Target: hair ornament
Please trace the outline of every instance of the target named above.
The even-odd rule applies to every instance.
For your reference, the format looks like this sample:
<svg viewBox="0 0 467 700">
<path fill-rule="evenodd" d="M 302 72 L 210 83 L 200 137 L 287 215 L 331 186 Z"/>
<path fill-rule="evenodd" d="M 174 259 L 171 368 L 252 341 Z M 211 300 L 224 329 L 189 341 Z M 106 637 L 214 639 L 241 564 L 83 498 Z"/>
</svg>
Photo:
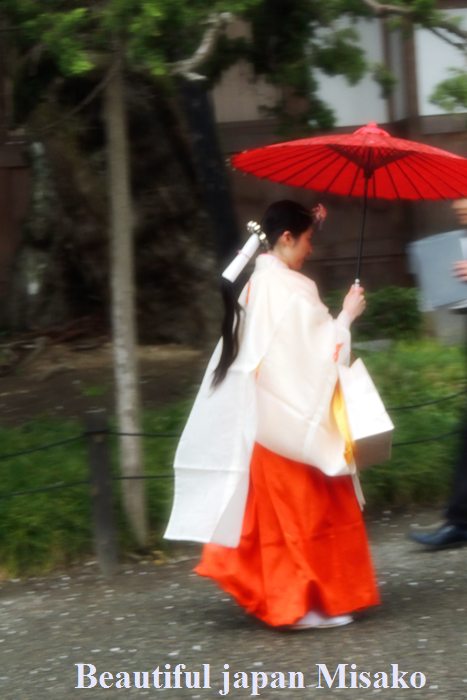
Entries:
<svg viewBox="0 0 467 700">
<path fill-rule="evenodd" d="M 260 224 L 253 220 L 248 222 L 246 226 L 247 230 L 250 234 L 257 234 L 261 245 L 267 250 L 269 250 L 269 246 L 266 234 L 262 230 Z"/>
<path fill-rule="evenodd" d="M 311 209 L 312 216 L 315 223 L 319 229 L 321 229 L 325 220 L 327 216 L 327 211 L 325 207 L 322 203 L 319 203 Z"/>
<path fill-rule="evenodd" d="M 268 248 L 266 235 L 262 230 L 259 224 L 254 221 L 249 221 L 246 227 L 250 235 L 243 247 L 238 252 L 236 256 L 223 272 L 221 276 L 232 283 L 237 279 L 240 274 L 261 246 Z"/>
</svg>

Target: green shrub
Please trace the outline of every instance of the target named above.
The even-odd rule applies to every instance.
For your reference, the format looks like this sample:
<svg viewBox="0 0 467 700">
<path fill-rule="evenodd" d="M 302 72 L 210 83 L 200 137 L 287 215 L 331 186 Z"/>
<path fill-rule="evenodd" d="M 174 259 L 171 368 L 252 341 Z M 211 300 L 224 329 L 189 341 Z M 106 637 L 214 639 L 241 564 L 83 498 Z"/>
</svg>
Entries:
<svg viewBox="0 0 467 700">
<path fill-rule="evenodd" d="M 89 550 L 91 535 L 89 487 L 85 485 L 45 492 L 31 493 L 8 498 L 2 496 L 11 492 L 39 489 L 49 485 L 87 480 L 86 447 L 83 441 L 78 440 L 65 445 L 55 447 L 49 451 L 41 451 L 1 460 L 2 478 L 0 493 L 0 569 L 10 574 L 33 573 L 67 565 L 83 554 L 83 542 Z M 73 422 L 54 421 L 40 419 L 16 428 L 0 429 L 1 455 L 25 451 L 41 445 L 52 443 L 79 435 L 83 429 Z"/>
<path fill-rule="evenodd" d="M 6 497 L 11 492 L 39 489 L 54 484 L 88 480 L 87 444 L 83 438 L 65 445 L 2 460 L 2 484 L 0 490 L 0 576 L 34 574 L 69 565 L 85 556 L 92 555 L 93 543 L 90 494 L 88 484 L 56 490 Z M 153 478 L 146 480 L 150 522 L 155 542 L 167 519 L 172 493 L 172 462 L 177 439 L 150 437 L 144 439 L 145 474 Z M 78 422 L 38 419 L 18 428 L 0 429 L 2 456 L 81 435 L 83 428 Z M 147 412 L 143 421 L 143 430 L 148 433 L 180 433 L 191 402 L 181 402 L 162 411 Z M 119 480 L 114 483 L 115 506 L 121 549 L 132 548 L 134 544 L 123 515 L 120 495 L 123 482 Z M 111 437 L 112 470 L 116 477 L 119 473 L 117 456 L 118 450 L 117 438 Z"/>
<path fill-rule="evenodd" d="M 373 467 L 364 472 L 362 478 L 368 503 L 371 507 L 382 506 L 405 506 L 413 504 L 430 504 L 441 503 L 446 496 L 451 484 L 453 462 L 455 458 L 458 440 L 456 433 L 438 441 L 433 438 L 458 431 L 465 404 L 465 357 L 463 349 L 456 347 L 442 347 L 435 341 L 400 341 L 388 349 L 380 352 L 358 352 L 365 362 L 381 394 L 395 426 L 392 459 L 385 464 Z M 454 394 L 458 394 L 455 398 L 437 403 L 428 403 Z M 402 407 L 425 404 L 429 404 L 408 410 Z"/>
<path fill-rule="evenodd" d="M 457 440 L 453 437 L 432 441 L 433 437 L 458 429 L 465 394 L 449 401 L 409 410 L 400 410 L 401 407 L 442 398 L 459 391 L 465 379 L 465 357 L 461 348 L 441 346 L 434 341 L 397 341 L 389 349 L 377 352 L 358 352 L 368 366 L 396 426 L 392 459 L 386 464 L 373 467 L 362 474 L 362 481 L 369 509 L 417 504 L 439 504 L 449 490 Z M 20 575 L 36 573 L 68 565 L 93 553 L 90 497 L 88 485 L 8 498 L 1 496 L 13 491 L 38 488 L 56 483 L 87 480 L 88 474 L 86 444 L 83 439 L 53 449 L 2 460 L 2 485 L 0 491 L 0 575 Z M 145 437 L 144 442 L 145 474 L 155 478 L 146 481 L 153 546 L 159 546 L 161 534 L 167 520 L 172 497 L 172 463 L 177 440 L 170 437 Z M 81 435 L 82 426 L 77 422 L 38 419 L 19 428 L 0 429 L 2 455 Z M 145 433 L 180 433 L 192 402 L 191 398 L 159 411 L 146 411 L 143 427 Z M 122 512 L 120 493 L 123 482 L 117 481 L 114 492 L 121 548 L 127 550 L 135 547 Z M 111 438 L 112 468 L 118 476 L 117 438 Z M 397 445 L 421 439 L 428 441 L 411 445 Z"/>
<path fill-rule="evenodd" d="M 366 292 L 367 306 L 364 314 L 355 323 L 353 327 L 353 336 L 355 341 L 386 338 L 395 339 L 411 339 L 420 337 L 422 331 L 423 319 L 422 315 L 418 308 L 417 290 L 413 288 L 408 288 L 389 286 L 373 292 Z M 325 296 L 324 300 L 334 315 L 340 312 L 346 291 L 334 291 Z"/>
</svg>

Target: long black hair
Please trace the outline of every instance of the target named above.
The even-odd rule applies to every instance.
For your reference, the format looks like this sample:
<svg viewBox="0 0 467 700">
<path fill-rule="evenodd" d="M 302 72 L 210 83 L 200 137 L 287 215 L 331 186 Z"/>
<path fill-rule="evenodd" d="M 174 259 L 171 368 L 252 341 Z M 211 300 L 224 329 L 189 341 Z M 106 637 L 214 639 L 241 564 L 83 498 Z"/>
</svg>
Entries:
<svg viewBox="0 0 467 700">
<path fill-rule="evenodd" d="M 297 202 L 290 200 L 280 200 L 270 205 L 263 216 L 261 227 L 267 238 L 269 248 L 273 249 L 283 232 L 289 230 L 293 237 L 298 239 L 308 228 L 314 224 L 314 216 L 312 212 Z M 222 277 L 221 284 L 221 292 L 224 304 L 224 316 L 222 324 L 222 348 L 220 360 L 213 374 L 212 386 L 216 387 L 223 381 L 229 368 L 237 356 L 239 349 L 239 327 L 242 308 L 238 302 L 236 290 L 231 282 Z"/>
</svg>

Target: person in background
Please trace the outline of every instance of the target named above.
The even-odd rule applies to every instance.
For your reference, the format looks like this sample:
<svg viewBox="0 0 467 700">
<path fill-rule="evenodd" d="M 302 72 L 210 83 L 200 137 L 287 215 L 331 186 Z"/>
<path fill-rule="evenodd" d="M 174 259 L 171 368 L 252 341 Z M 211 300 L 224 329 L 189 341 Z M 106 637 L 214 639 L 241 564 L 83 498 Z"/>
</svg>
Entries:
<svg viewBox="0 0 467 700">
<path fill-rule="evenodd" d="M 261 226 L 269 251 L 257 257 L 254 271 L 237 302 L 230 279 L 224 287 L 225 314 L 222 339 L 212 357 L 177 450 L 175 461 L 175 498 L 166 538 L 206 542 L 196 573 L 212 579 L 252 615 L 271 626 L 298 629 L 333 627 L 350 623 L 354 612 L 380 603 L 361 511 L 361 493 L 354 463 L 338 425 L 334 407 L 338 363 L 348 363 L 350 348 L 350 325 L 365 309 L 364 289 L 352 285 L 337 319 L 333 319 L 320 299 L 314 282 L 299 272 L 313 248 L 312 236 L 326 215 L 321 204 L 310 211 L 296 201 L 284 200 L 273 203 L 266 211 Z M 248 242 L 237 258 L 247 254 Z"/>
<path fill-rule="evenodd" d="M 428 531 L 411 531 L 408 536 L 416 542 L 434 550 L 467 545 L 467 410 L 461 428 L 461 436 L 460 447 L 455 465 L 451 491 L 445 511 L 444 520 L 441 525 Z M 454 202 L 453 208 L 461 225 L 467 228 L 467 198 Z M 467 284 L 467 259 L 455 263 L 453 273 Z"/>
</svg>

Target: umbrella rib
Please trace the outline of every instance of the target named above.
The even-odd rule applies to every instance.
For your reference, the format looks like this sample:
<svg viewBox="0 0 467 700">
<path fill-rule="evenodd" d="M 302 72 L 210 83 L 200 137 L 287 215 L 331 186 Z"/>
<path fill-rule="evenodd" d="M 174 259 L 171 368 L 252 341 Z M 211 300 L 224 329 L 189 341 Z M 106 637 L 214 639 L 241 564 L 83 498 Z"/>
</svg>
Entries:
<svg viewBox="0 0 467 700">
<path fill-rule="evenodd" d="M 427 159 L 421 158 L 422 162 L 425 161 L 424 165 L 427 166 L 430 172 L 430 179 L 426 178 L 422 173 L 420 169 L 418 169 L 408 160 L 405 161 L 406 170 L 411 170 L 417 177 L 425 179 L 430 185 L 439 198 L 443 198 L 442 191 L 435 185 L 436 179 L 437 176 L 439 179 L 439 167 L 436 168 L 436 173 L 431 173 L 430 163 L 425 160 Z M 412 186 L 420 199 L 426 199 L 421 192 L 413 180 L 410 180 Z M 401 170 L 408 181 L 409 179 L 407 173 Z M 418 154 L 413 157 L 419 159 Z M 448 183 L 450 187 L 452 183 Z"/>
<path fill-rule="evenodd" d="M 415 183 L 413 179 L 409 178 L 409 173 L 408 175 L 407 170 L 411 170 L 414 174 L 420 176 L 420 172 L 409 160 L 405 160 L 405 171 L 400 167 L 399 163 L 395 163 L 395 167 L 397 167 L 400 172 L 413 188 L 417 194 L 418 199 L 430 199 L 424 196 L 420 189 Z M 440 197 L 442 197 L 441 191 L 436 188 L 430 180 L 429 182 L 430 186 L 435 190 Z M 399 194 L 399 191 L 397 196 L 401 199 L 405 198 Z"/>
<path fill-rule="evenodd" d="M 256 168 L 261 169 L 270 167 L 271 165 L 276 166 L 278 165 L 282 168 L 287 162 L 288 155 L 284 154 L 284 157 L 278 160 L 277 153 L 269 153 L 265 154 L 261 157 L 255 156 L 254 152 L 250 154 L 254 159 L 253 163 L 249 163 L 247 158 L 238 157 L 234 160 L 240 161 L 239 166 L 234 163 L 234 167 L 238 167 L 242 169 L 252 166 L 256 169 Z M 246 160 L 246 162 L 241 162 L 242 160 Z M 249 153 L 244 155 L 250 155 Z"/>
<path fill-rule="evenodd" d="M 350 189 L 349 190 L 349 196 L 352 193 L 356 184 L 360 170 L 361 169 L 357 169 L 355 172 Z"/>
<path fill-rule="evenodd" d="M 313 168 L 314 168 L 322 163 L 322 167 L 318 170 L 314 172 L 313 177 L 318 176 L 324 170 L 335 162 L 336 158 L 330 159 L 331 154 L 326 152 L 322 152 L 324 153 L 317 158 L 314 158 L 312 162 L 310 162 L 310 157 L 308 153 L 306 158 L 298 162 L 294 163 L 294 166 L 300 166 L 304 163 L 304 167 L 300 167 L 300 169 L 294 169 L 293 174 L 292 172 L 288 178 L 297 177 L 303 173 L 308 171 Z M 306 185 L 311 180 L 307 180 L 303 186 L 306 187 Z"/>
<path fill-rule="evenodd" d="M 233 166 L 240 169 L 244 169 L 249 167 L 262 168 L 270 166 L 271 162 L 274 166 L 278 163 L 281 165 L 287 162 L 288 155 L 284 153 L 284 157 L 278 160 L 277 154 L 282 152 L 284 150 L 274 149 L 274 152 L 268 152 L 266 148 L 266 152 L 261 155 L 259 155 L 254 151 L 247 152 L 234 156 L 232 160 Z M 252 158 L 253 162 L 248 161 Z"/>
<path fill-rule="evenodd" d="M 446 161 L 440 160 L 434 164 L 432 161 L 427 160 L 424 154 L 419 154 L 421 155 L 420 159 L 427 168 L 431 171 L 432 166 L 436 168 L 436 177 L 439 177 L 441 171 L 444 176 L 443 184 L 447 184 L 449 187 L 453 187 L 459 196 L 465 196 L 465 187 L 467 186 L 467 171 L 463 172 L 463 177 L 460 177 L 461 173 L 448 167 Z M 452 182 L 459 182 L 461 188 L 463 183 L 464 189 L 460 189 Z M 453 159 L 453 165 L 457 160 L 458 159 Z M 465 165 L 464 161 L 460 162 Z M 436 189 L 434 185 L 432 186 Z"/>
<path fill-rule="evenodd" d="M 351 161 L 347 160 L 342 165 L 331 180 L 327 182 L 325 189 L 320 187 L 320 191 L 329 191 L 329 189 L 346 168 L 351 165 Z M 313 176 L 308 179 L 304 184 L 305 187 L 310 183 L 318 176 L 320 175 L 327 166 L 325 165 L 318 171 L 313 173 Z M 331 165 L 339 161 L 341 157 L 339 154 L 336 154 L 334 158 L 330 162 Z"/>
<path fill-rule="evenodd" d="M 234 160 L 246 160 L 248 164 L 248 157 L 253 158 L 255 167 L 257 166 L 262 167 L 271 163 L 276 164 L 287 164 L 290 160 L 291 154 L 295 155 L 298 149 L 294 147 L 290 148 L 286 147 L 265 147 L 263 154 L 258 154 L 254 151 L 246 152 L 237 156 L 234 156 Z M 298 162 L 304 162 L 310 159 L 310 154 L 305 151 L 296 157 Z M 327 156 L 326 150 L 322 149 L 320 153 L 322 152 L 324 158 Z"/>
<path fill-rule="evenodd" d="M 301 186 L 306 187 L 312 180 L 320 175 L 320 174 L 339 160 L 339 155 L 327 152 L 323 152 L 318 158 L 315 157 L 311 163 L 309 154 L 299 161 L 294 163 L 294 168 L 293 172 L 291 171 L 283 181 L 285 184 L 291 180 L 312 169 L 316 168 L 317 165 L 322 164 L 322 167 L 313 171 L 313 176 L 305 181 Z M 273 171 L 269 171 L 268 174 L 271 177 L 281 172 L 282 168 L 277 168 Z M 346 163 L 344 167 L 346 167 L 348 163 Z M 300 169 L 296 169 L 298 165 Z M 292 169 L 289 164 L 289 169 Z M 286 157 L 289 158 L 290 154 Z"/>
<path fill-rule="evenodd" d="M 401 194 L 400 196 L 399 190 L 391 172 L 388 168 L 387 169 L 386 167 L 385 172 L 389 179 L 396 194 L 396 199 L 401 199 Z M 396 167 L 403 173 L 399 163 L 395 164 L 395 168 Z"/>
<path fill-rule="evenodd" d="M 254 164 L 259 171 L 266 169 L 268 174 L 262 177 L 270 177 L 272 178 L 283 171 L 284 167 L 291 169 L 290 161 L 290 153 L 284 153 L 284 156 L 278 161 L 276 154 L 271 153 L 267 160 L 263 160 Z M 293 163 L 294 170 L 289 174 L 284 182 L 286 182 L 292 178 L 297 176 L 311 167 L 309 162 L 310 158 L 309 154 L 305 154 L 304 156 Z M 313 165 L 317 164 L 329 158 L 329 154 L 324 151 L 320 158 L 314 160 Z M 328 166 L 324 165 L 323 169 Z M 273 167 L 275 169 L 269 169 Z"/>
</svg>

